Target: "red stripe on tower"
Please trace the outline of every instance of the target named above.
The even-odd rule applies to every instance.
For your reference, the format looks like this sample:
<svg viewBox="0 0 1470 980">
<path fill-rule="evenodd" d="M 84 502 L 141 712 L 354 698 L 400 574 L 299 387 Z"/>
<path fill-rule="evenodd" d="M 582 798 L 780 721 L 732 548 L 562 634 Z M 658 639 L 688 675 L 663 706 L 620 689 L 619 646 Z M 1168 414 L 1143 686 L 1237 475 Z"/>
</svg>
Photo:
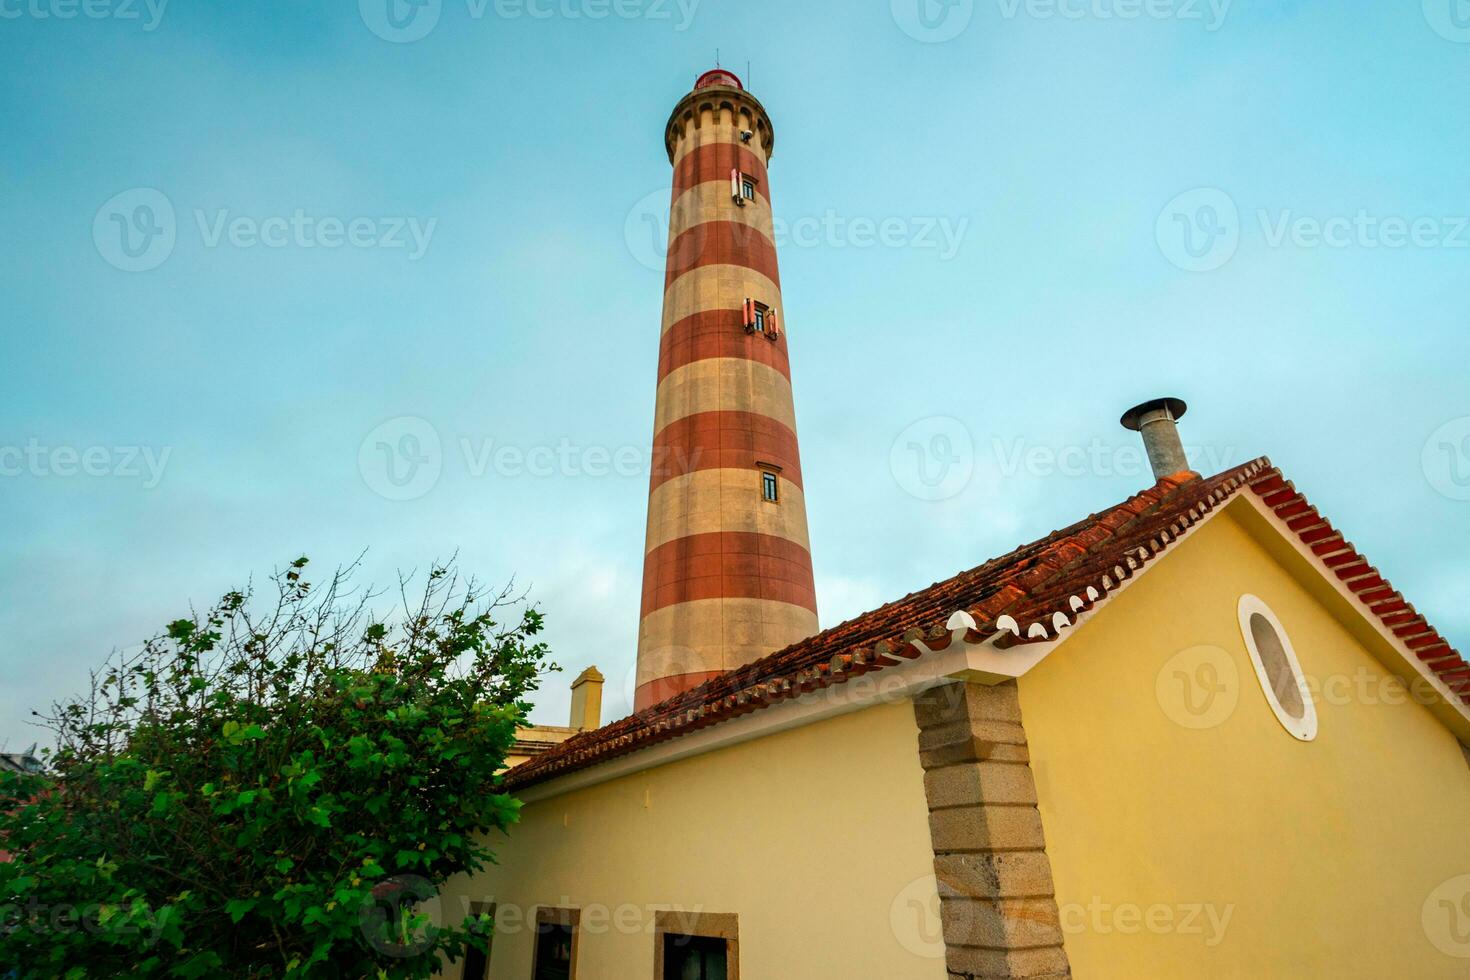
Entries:
<svg viewBox="0 0 1470 980">
<path fill-rule="evenodd" d="M 789 361 L 784 336 L 779 336 L 774 343 L 763 338 L 749 336 L 743 328 L 749 322 L 748 311 L 731 309 L 705 311 L 688 316 L 671 325 L 664 333 L 661 343 L 658 376 L 660 382 L 674 370 L 702 360 L 726 358 L 744 359 L 772 368 L 786 378 L 790 377 Z"/>
</svg>

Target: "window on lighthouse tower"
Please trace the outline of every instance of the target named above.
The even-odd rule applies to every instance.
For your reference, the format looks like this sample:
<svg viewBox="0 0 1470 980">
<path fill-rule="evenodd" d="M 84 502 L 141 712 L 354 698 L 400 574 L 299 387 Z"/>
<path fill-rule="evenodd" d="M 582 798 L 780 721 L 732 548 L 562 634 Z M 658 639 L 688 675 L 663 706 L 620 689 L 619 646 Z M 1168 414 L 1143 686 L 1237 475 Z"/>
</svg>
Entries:
<svg viewBox="0 0 1470 980">
<path fill-rule="evenodd" d="M 765 469 L 762 473 L 762 496 L 764 501 L 774 503 L 779 502 L 779 487 L 777 473 Z"/>
<path fill-rule="evenodd" d="M 735 204 L 742 207 L 749 201 L 755 201 L 757 179 L 752 176 L 741 171 L 737 168 L 731 171 L 731 193 Z"/>
</svg>

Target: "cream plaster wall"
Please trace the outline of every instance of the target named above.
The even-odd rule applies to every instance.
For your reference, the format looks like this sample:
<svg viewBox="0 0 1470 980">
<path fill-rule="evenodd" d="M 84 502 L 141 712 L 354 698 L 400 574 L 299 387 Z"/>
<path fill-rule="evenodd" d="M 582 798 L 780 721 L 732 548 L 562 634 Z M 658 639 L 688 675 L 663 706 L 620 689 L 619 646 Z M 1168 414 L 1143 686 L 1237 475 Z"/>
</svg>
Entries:
<svg viewBox="0 0 1470 980">
<path fill-rule="evenodd" d="M 1070 963 L 1079 980 L 1152 977 L 1307 978 L 1466 977 L 1470 956 L 1470 876 L 1470 827 L 1470 766 L 1452 734 L 1420 704 L 1402 703 L 1401 690 L 1363 645 L 1227 511 L 1182 543 L 1018 684 Z M 1315 742 L 1298 742 L 1277 722 L 1258 683 L 1237 622 L 1237 600 L 1248 591 L 1266 600 L 1286 626 L 1306 674 L 1323 689 L 1315 699 L 1321 729 Z"/>
<path fill-rule="evenodd" d="M 470 901 L 498 902 L 501 930 L 494 942 L 491 975 L 496 980 L 530 980 L 532 933 L 516 923 L 533 916 L 536 904 L 582 908 L 577 975 L 582 980 L 651 980 L 653 973 L 653 910 L 670 908 L 739 915 L 740 974 L 748 980 L 852 980 L 945 980 L 942 949 L 930 911 L 937 903 L 913 706 L 908 700 L 865 709 L 525 806 L 522 822 L 498 849 L 502 865 L 472 882 L 458 882 L 443 899 L 452 910 Z"/>
</svg>

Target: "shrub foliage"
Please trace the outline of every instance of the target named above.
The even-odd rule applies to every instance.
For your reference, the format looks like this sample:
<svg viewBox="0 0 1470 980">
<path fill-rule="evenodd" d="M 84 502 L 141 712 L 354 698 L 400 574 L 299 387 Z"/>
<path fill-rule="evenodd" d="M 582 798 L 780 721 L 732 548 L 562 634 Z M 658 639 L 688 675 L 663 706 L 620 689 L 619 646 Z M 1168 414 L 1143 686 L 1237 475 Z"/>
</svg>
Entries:
<svg viewBox="0 0 1470 980">
<path fill-rule="evenodd" d="M 0 777 L 0 845 L 13 859 L 0 865 L 0 967 L 24 977 L 428 977 L 444 956 L 459 958 L 469 944 L 484 945 L 488 924 L 442 902 L 434 923 L 422 904 L 452 875 L 477 872 L 493 861 L 494 834 L 515 822 L 519 804 L 500 790 L 497 776 L 546 660 L 541 615 L 505 590 L 487 593 L 446 566 L 435 567 L 412 599 L 413 579 L 402 579 L 391 622 L 371 611 L 380 595 L 353 589 L 351 568 L 316 588 L 307 582 L 305 557 L 273 577 L 273 590 L 231 592 L 209 611 L 170 623 L 164 633 L 95 673 L 89 693 L 56 706 L 46 720 L 57 742 L 46 775 Z"/>
</svg>

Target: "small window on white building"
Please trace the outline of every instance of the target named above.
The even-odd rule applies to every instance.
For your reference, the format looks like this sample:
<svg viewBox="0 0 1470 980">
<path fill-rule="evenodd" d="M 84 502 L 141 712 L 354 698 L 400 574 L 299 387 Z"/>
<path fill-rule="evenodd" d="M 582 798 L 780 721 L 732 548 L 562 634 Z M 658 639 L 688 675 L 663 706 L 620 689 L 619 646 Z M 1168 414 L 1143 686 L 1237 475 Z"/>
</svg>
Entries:
<svg viewBox="0 0 1470 980">
<path fill-rule="evenodd" d="M 1278 721 L 1296 738 L 1308 742 L 1317 735 L 1317 720 L 1314 703 L 1299 661 L 1286 631 L 1276 614 L 1257 596 L 1246 594 L 1239 600 L 1238 613 L 1241 630 L 1264 694 Z"/>
</svg>

